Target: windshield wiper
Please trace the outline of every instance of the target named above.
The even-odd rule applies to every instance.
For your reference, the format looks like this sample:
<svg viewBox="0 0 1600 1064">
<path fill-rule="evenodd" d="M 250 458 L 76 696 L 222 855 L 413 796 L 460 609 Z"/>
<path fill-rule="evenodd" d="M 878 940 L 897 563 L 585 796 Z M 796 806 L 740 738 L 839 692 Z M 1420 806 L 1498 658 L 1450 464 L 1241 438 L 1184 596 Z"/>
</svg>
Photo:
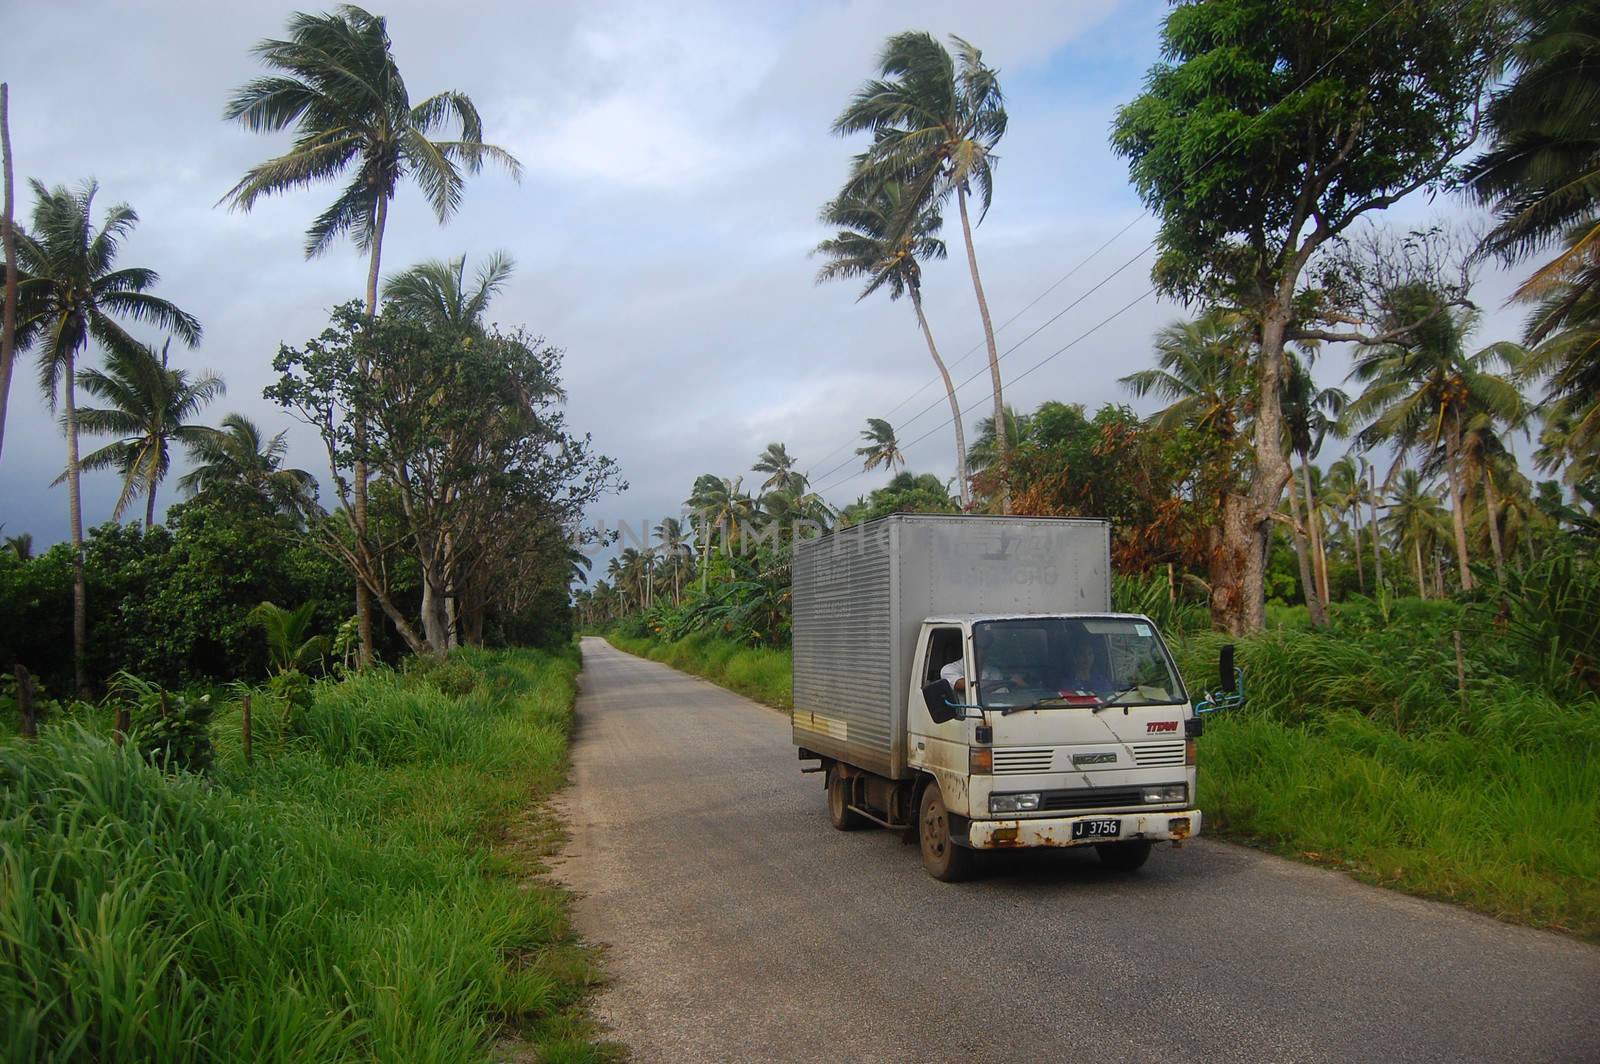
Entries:
<svg viewBox="0 0 1600 1064">
<path fill-rule="evenodd" d="M 1064 696 L 1054 696 L 1023 705 L 999 707 L 1002 716 L 1014 712 L 1034 709 L 1061 706 L 1083 706 L 1088 704 L 1081 701 L 1074 701 L 1072 697 Z"/>
<path fill-rule="evenodd" d="M 1118 705 L 1122 699 L 1138 690 L 1143 684 L 1137 683 L 1095 704 L 1093 712 L 1097 714 L 1102 710 Z"/>
</svg>

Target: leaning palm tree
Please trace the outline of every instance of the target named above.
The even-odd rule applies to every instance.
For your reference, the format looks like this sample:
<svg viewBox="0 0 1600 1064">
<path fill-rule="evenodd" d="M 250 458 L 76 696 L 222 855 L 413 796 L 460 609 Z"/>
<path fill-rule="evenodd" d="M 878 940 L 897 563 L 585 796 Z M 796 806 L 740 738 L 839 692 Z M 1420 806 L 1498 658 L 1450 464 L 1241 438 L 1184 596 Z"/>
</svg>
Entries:
<svg viewBox="0 0 1600 1064">
<path fill-rule="evenodd" d="M 506 252 L 494 252 L 478 267 L 470 284 L 465 279 L 465 255 L 452 260 L 426 260 L 388 278 L 383 285 L 383 297 L 389 307 L 436 327 L 457 331 L 479 330 L 491 299 L 503 289 L 514 269 L 514 260 Z"/>
<path fill-rule="evenodd" d="M 769 474 L 761 486 L 762 490 L 785 491 L 803 489 L 806 483 L 806 477 L 794 468 L 795 461 L 782 442 L 769 443 L 752 467 L 752 471 Z"/>
<path fill-rule="evenodd" d="M 173 304 L 150 293 L 160 276 L 149 268 L 115 266 L 122 243 L 139 221 L 136 212 L 124 203 L 109 208 L 99 229 L 92 226 L 93 200 L 99 187 L 91 180 L 73 191 L 61 185 L 51 189 L 33 180 L 35 200 L 31 231 L 14 233 L 21 268 L 29 275 L 26 301 L 30 308 L 30 338 L 40 350 L 40 383 L 53 410 L 60 398 L 67 445 L 66 475 L 74 572 L 74 681 L 79 692 L 86 687 L 84 660 L 87 631 L 87 607 L 82 565 L 83 527 L 81 501 L 78 412 L 76 402 L 77 361 L 92 340 L 110 352 L 135 350 L 138 346 L 117 318 L 162 327 L 190 346 L 198 343 L 202 330 L 199 321 Z"/>
<path fill-rule="evenodd" d="M 220 202 L 248 212 L 261 197 L 279 194 L 354 171 L 349 183 L 306 232 L 306 257 L 315 257 L 346 233 L 369 256 L 365 307 L 369 316 L 376 314 L 382 249 L 389 204 L 408 175 L 422 190 L 441 224 L 460 206 L 465 173 L 477 173 L 487 160 L 502 164 L 516 177 L 521 167 L 506 150 L 483 142 L 481 117 L 469 96 L 457 91 L 441 92 L 413 105 L 393 55 L 385 19 L 348 3 L 332 13 L 292 15 L 286 39 L 264 39 L 252 52 L 274 72 L 244 84 L 227 103 L 223 115 L 258 133 L 276 133 L 293 127 L 296 136 L 288 152 L 251 168 Z M 365 537 L 367 518 L 367 467 L 359 458 L 354 466 L 354 519 L 358 540 Z M 367 588 L 358 581 L 356 586 L 363 666 L 372 658 L 372 613 Z M 460 131 L 454 139 L 432 139 L 435 132 L 454 126 Z M 358 451 L 365 438 L 365 422 L 357 421 Z"/>
<path fill-rule="evenodd" d="M 832 125 L 836 135 L 871 132 L 874 141 L 858 162 L 848 193 L 861 194 L 895 182 L 904 184 L 902 213 L 890 229 L 891 243 L 898 244 L 906 233 L 912 232 L 926 208 L 956 195 L 969 269 L 980 313 L 989 362 L 994 413 L 1002 427 L 997 442 L 1001 459 L 1003 508 L 1009 511 L 1009 494 L 1004 484 L 1010 446 L 1003 433 L 1004 406 L 997 345 L 974 248 L 967 197 L 975 192 L 981 203 L 980 222 L 992 203 L 993 150 L 1006 131 L 1007 117 L 996 71 L 984 64 L 981 51 L 960 37 L 951 36 L 958 58 L 927 32 L 905 32 L 889 37 L 879 57 L 880 77 L 865 82 Z"/>
<path fill-rule="evenodd" d="M 116 468 L 124 481 L 112 517 L 119 520 L 128 505 L 142 492 L 145 499 L 145 530 L 153 526 L 157 489 L 171 467 L 171 443 L 193 444 L 211 430 L 189 422 L 200 409 L 226 391 L 222 379 L 208 372 L 192 379 L 188 371 L 169 368 L 170 339 L 163 345 L 160 355 L 145 346 L 108 352 L 106 370 L 86 369 L 78 373 L 78 386 L 109 405 L 78 410 L 79 430 L 98 435 L 113 435 L 121 438 L 81 458 L 80 469 Z"/>
<path fill-rule="evenodd" d="M 936 203 L 923 203 L 898 238 L 895 234 L 899 219 L 906 209 L 904 185 L 891 181 L 868 193 L 844 194 L 824 206 L 820 220 L 840 228 L 835 236 L 818 244 L 816 251 L 828 260 L 817 273 L 817 283 L 838 278 L 860 279 L 865 283 L 857 301 L 886 288 L 892 301 L 908 294 L 930 355 L 945 387 L 955 435 L 957 477 L 963 509 L 971 502 L 963 421 L 954 383 L 939 352 L 926 317 L 921 294 L 921 261 L 946 258 L 946 246 L 937 234 L 943 225 Z"/>
<path fill-rule="evenodd" d="M 898 467 L 906 465 L 905 455 L 900 451 L 893 426 L 887 420 L 879 418 L 869 418 L 865 429 L 860 434 L 866 444 L 853 452 L 864 461 L 864 470 L 870 471 L 881 466 L 892 472 Z"/>
<path fill-rule="evenodd" d="M 243 414 L 234 413 L 223 417 L 220 429 L 208 429 L 186 440 L 193 468 L 179 480 L 179 488 L 192 496 L 241 489 L 285 514 L 302 514 L 315 507 L 316 479 L 306 470 L 284 467 L 282 463 L 287 450 L 286 430 L 266 439 L 257 425 Z"/>
<path fill-rule="evenodd" d="M 1392 444 L 1402 459 L 1415 452 L 1423 461 L 1442 460 L 1449 487 L 1456 558 L 1462 590 L 1474 589 L 1468 554 L 1466 500 L 1462 455 L 1466 422 L 1477 411 L 1505 421 L 1518 418 L 1523 407 L 1522 394 L 1511 380 L 1492 371 L 1499 366 L 1516 371 L 1525 353 L 1520 346 L 1505 341 L 1467 355 L 1463 346 L 1477 319 L 1476 310 L 1445 307 L 1437 293 L 1417 285 L 1397 293 L 1397 311 L 1411 316 L 1406 320 L 1430 319 L 1408 346 L 1383 345 L 1358 356 L 1350 376 L 1367 387 L 1348 409 L 1351 420 L 1367 422 L 1355 437 L 1363 448 Z"/>
</svg>

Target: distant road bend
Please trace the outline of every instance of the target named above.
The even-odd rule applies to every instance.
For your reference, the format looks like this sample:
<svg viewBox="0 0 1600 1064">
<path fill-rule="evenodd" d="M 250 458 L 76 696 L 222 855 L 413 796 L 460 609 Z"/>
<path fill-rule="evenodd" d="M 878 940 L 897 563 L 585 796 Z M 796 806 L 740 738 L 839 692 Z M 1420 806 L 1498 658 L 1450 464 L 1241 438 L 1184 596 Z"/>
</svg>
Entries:
<svg viewBox="0 0 1600 1064">
<path fill-rule="evenodd" d="M 607 945 L 606 964 L 615 981 L 599 999 L 600 1017 L 640 1061 L 1518 1061 L 1600 1062 L 1600 948 L 1360 884 L 1342 875 L 1202 838 L 1178 850 L 1160 849 L 1135 876 L 1110 874 L 1087 852 L 1007 854 L 990 875 L 965 884 L 943 885 L 924 875 L 915 849 L 887 831 L 837 833 L 828 826 L 819 775 L 801 775 L 783 716 L 716 687 L 587 639 L 574 750 L 574 783 L 563 800 L 573 838 L 559 873 L 580 895 L 576 919 L 586 938 Z"/>
</svg>

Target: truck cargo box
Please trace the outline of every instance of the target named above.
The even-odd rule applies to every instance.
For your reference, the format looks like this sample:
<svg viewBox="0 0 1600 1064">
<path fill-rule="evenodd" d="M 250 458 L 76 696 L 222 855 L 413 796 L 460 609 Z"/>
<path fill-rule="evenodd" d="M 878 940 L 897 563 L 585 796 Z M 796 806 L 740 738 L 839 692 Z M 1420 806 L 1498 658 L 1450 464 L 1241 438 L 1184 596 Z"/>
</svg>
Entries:
<svg viewBox="0 0 1600 1064">
<path fill-rule="evenodd" d="M 798 746 L 893 779 L 907 776 L 905 742 L 910 663 L 923 620 L 955 615 L 1043 613 L 1102 613 L 1111 610 L 1108 521 L 1086 519 L 900 514 L 795 543 L 793 563 L 793 736 Z"/>
</svg>

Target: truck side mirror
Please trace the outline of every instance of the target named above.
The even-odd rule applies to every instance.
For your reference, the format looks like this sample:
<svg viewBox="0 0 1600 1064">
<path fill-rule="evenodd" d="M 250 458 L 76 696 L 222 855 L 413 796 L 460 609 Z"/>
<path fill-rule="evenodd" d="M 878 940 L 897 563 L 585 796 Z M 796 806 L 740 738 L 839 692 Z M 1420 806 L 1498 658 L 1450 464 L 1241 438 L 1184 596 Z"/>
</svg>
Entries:
<svg viewBox="0 0 1600 1064">
<path fill-rule="evenodd" d="M 1235 654 L 1235 646 L 1231 644 L 1224 644 L 1220 651 L 1220 672 L 1221 692 L 1231 695 L 1237 692 L 1237 680 L 1234 662 Z"/>
<path fill-rule="evenodd" d="M 949 681 L 941 678 L 922 687 L 921 689 L 929 715 L 934 723 L 941 724 L 961 717 L 965 711 L 949 703 L 954 701 L 954 690 Z"/>
</svg>

